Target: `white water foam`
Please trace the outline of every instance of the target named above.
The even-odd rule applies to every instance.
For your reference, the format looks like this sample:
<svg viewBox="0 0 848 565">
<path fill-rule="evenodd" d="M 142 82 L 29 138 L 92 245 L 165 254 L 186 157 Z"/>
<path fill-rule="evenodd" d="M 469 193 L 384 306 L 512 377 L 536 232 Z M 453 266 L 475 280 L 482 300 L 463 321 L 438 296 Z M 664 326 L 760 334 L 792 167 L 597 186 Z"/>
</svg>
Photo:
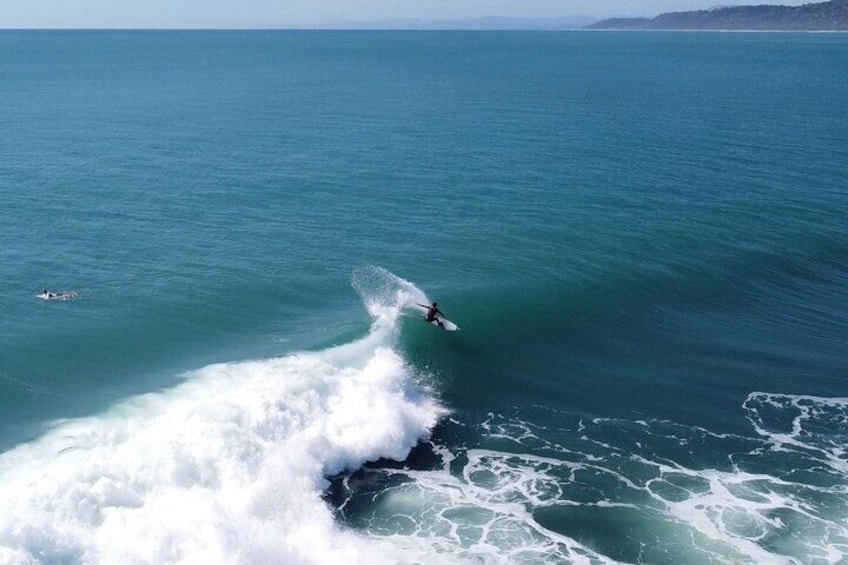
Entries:
<svg viewBox="0 0 848 565">
<path fill-rule="evenodd" d="M 748 419 L 758 434 L 767 439 L 771 450 L 788 452 L 797 451 L 815 454 L 834 473 L 848 477 L 848 398 L 826 398 L 804 395 L 785 395 L 756 392 L 749 395 L 743 405 L 746 410 Z M 784 417 L 776 420 L 775 415 Z"/>
<path fill-rule="evenodd" d="M 417 304 L 430 304 L 430 300 L 424 292 L 412 283 L 400 277 L 381 267 L 368 266 L 356 270 L 353 277 L 353 287 L 360 295 L 369 312 L 379 323 L 384 320 L 396 320 L 404 309 L 415 308 Z"/>
<path fill-rule="evenodd" d="M 399 314 L 404 302 L 421 294 L 412 284 L 393 299 L 369 293 L 360 282 L 356 284 L 375 320 L 370 333 L 359 341 L 319 352 L 295 354 L 280 358 L 208 366 L 189 375 L 186 382 L 168 391 L 132 398 L 97 416 L 58 422 L 39 439 L 0 454 L 0 563 L 396 563 L 418 560 L 426 547 L 374 539 L 340 528 L 322 497 L 329 476 L 380 458 L 404 459 L 414 445 L 427 436 L 444 412 L 430 392 L 416 382 L 415 376 L 393 347 Z"/>
<path fill-rule="evenodd" d="M 844 471 L 844 422 L 848 414 L 847 400 L 753 393 L 742 406 L 760 438 L 716 433 L 667 421 L 606 419 L 576 420 L 571 427 L 554 429 L 524 421 L 517 417 L 492 414 L 479 425 L 483 446 L 452 451 L 434 445 L 443 465 L 431 470 L 381 471 L 408 477 L 375 496 L 367 517 L 370 531 L 394 538 L 427 538 L 441 552 L 464 560 L 485 563 L 698 563 L 839 564 L 848 561 L 848 476 Z M 766 406 L 778 412 L 764 417 Z"/>
</svg>

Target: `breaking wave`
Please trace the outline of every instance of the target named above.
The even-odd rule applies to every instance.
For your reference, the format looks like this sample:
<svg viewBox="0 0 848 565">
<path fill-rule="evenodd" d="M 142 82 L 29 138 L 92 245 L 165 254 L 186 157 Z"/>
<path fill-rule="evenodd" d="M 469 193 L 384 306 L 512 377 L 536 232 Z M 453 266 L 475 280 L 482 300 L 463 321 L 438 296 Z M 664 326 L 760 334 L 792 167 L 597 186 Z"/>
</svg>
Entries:
<svg viewBox="0 0 848 565">
<path fill-rule="evenodd" d="M 0 454 L 0 562 L 20 563 L 43 562 L 149 563 L 153 562 L 256 563 L 395 563 L 405 561 L 403 545 L 371 539 L 340 527 L 322 496 L 329 476 L 381 458 L 404 460 L 411 448 L 428 435 L 445 411 L 395 348 L 398 321 L 405 301 L 423 294 L 412 285 L 379 268 L 355 276 L 354 285 L 374 319 L 370 332 L 359 340 L 321 351 L 297 353 L 278 358 L 210 365 L 186 375 L 186 381 L 170 390 L 131 398 L 96 416 L 56 422 L 41 438 Z M 384 292 L 388 284 L 404 290 L 391 296 Z"/>
</svg>

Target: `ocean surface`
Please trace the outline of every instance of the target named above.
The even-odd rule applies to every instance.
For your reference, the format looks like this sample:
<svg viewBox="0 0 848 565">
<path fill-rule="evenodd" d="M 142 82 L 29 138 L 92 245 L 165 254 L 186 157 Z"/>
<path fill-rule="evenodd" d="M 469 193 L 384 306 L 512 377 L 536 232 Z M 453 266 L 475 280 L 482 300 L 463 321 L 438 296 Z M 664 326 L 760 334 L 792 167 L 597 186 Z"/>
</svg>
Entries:
<svg viewBox="0 0 848 565">
<path fill-rule="evenodd" d="M 848 560 L 848 38 L 843 34 L 367 32 L 6 32 L 0 42 L 0 563 L 576 564 L 846 564 Z M 447 333 L 424 323 L 416 304 L 434 301 L 462 329 Z M 43 290 L 78 293 L 70 300 L 39 300 Z"/>
</svg>

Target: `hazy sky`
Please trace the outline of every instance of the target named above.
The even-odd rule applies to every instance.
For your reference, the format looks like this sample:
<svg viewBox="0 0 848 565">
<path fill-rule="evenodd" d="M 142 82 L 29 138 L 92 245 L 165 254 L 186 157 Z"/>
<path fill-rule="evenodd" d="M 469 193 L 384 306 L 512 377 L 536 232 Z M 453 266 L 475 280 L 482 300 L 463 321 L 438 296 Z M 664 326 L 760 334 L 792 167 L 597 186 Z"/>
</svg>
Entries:
<svg viewBox="0 0 848 565">
<path fill-rule="evenodd" d="M 490 16 L 532 17 L 558 17 L 584 15 L 598 18 L 621 15 L 632 16 L 653 16 L 663 12 L 702 9 L 717 5 L 770 4 L 799 5 L 816 0 L 732 0 L 725 2 L 721 0 L 0 0 L 0 28 L 191 28 L 200 27 L 233 28 L 303 27 L 412 18 L 429 19 L 451 19 Z"/>
</svg>

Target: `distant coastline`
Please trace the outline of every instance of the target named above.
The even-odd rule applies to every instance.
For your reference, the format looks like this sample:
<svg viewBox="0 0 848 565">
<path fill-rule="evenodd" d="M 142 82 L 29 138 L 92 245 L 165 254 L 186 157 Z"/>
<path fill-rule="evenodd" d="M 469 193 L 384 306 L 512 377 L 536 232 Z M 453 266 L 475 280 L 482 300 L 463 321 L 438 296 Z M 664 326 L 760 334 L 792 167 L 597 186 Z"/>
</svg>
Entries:
<svg viewBox="0 0 848 565">
<path fill-rule="evenodd" d="M 665 13 L 653 18 L 610 18 L 584 27 L 588 30 L 706 30 L 749 31 L 848 31 L 848 0 L 832 0 L 827 2 L 814 3 L 797 6 L 766 5 L 724 7 L 698 11 Z"/>
</svg>

